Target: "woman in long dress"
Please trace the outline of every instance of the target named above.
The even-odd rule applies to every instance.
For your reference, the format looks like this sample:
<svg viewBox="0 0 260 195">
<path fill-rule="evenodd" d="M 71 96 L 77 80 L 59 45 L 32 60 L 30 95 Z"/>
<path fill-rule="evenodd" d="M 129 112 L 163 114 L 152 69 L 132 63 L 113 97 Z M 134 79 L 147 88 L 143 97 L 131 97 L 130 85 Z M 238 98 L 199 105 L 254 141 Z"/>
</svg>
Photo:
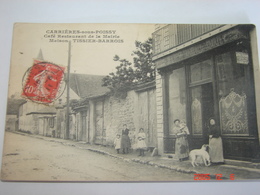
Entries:
<svg viewBox="0 0 260 195">
<path fill-rule="evenodd" d="M 127 125 L 125 123 L 123 126 L 124 129 L 122 131 L 121 143 L 121 147 L 123 152 L 123 154 L 127 154 L 129 151 L 130 146 L 131 148 L 131 143 L 130 139 L 128 135 L 129 135 L 129 129 L 127 129 Z"/>
<path fill-rule="evenodd" d="M 210 118 L 209 121 L 209 153 L 211 160 L 212 163 L 216 164 L 220 164 L 224 163 L 223 150 L 222 139 L 220 135 L 219 129 L 217 128 L 216 123 L 214 118 Z"/>
<path fill-rule="evenodd" d="M 182 122 L 181 124 L 179 119 L 176 119 L 174 122 L 175 126 L 174 131 L 175 129 L 176 135 L 175 150 L 175 154 L 176 154 L 179 160 L 179 161 L 183 161 L 184 159 L 188 158 L 189 154 L 189 147 L 188 140 L 187 136 L 189 133 L 187 126 L 183 123 Z"/>
</svg>

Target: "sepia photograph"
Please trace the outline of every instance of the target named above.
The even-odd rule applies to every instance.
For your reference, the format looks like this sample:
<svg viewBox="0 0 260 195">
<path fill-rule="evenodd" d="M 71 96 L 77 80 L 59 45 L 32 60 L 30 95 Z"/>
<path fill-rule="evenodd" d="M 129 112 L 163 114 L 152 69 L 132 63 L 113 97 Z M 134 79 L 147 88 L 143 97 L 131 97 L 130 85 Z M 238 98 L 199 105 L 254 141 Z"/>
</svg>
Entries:
<svg viewBox="0 0 260 195">
<path fill-rule="evenodd" d="M 95 23 L 14 23 L 13 31 L 10 69 L 1 174 L 1 181 L 72 182 L 133 182 L 226 181 L 230 182 L 260 180 L 260 117 L 260 84 L 256 26 L 252 24 L 191 24 L 157 23 L 151 24 Z"/>
</svg>

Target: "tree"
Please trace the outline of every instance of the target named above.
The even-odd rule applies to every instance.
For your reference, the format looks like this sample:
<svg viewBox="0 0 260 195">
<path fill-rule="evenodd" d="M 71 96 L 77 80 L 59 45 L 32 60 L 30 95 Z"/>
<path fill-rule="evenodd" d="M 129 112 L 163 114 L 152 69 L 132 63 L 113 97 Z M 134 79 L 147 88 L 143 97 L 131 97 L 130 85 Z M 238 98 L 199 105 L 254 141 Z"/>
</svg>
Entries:
<svg viewBox="0 0 260 195">
<path fill-rule="evenodd" d="M 126 96 L 126 92 L 134 86 L 143 83 L 153 81 L 155 78 L 155 68 L 152 62 L 152 39 L 150 38 L 143 43 L 139 41 L 135 41 L 136 50 L 132 52 L 133 59 L 133 63 L 125 59 L 122 59 L 117 55 L 114 56 L 113 60 L 120 63 L 116 68 L 116 71 L 111 73 L 103 79 L 103 86 L 107 86 L 115 96 L 122 98 Z"/>
<path fill-rule="evenodd" d="M 135 42 L 136 48 L 137 50 L 132 52 L 134 53 L 132 54 L 134 57 L 133 59 L 134 63 L 134 67 L 136 68 L 135 72 L 135 76 L 137 81 L 137 83 L 142 83 L 151 81 L 155 79 L 155 67 L 153 63 L 152 62 L 152 38 L 147 39 L 144 43 L 137 41 Z"/>
</svg>

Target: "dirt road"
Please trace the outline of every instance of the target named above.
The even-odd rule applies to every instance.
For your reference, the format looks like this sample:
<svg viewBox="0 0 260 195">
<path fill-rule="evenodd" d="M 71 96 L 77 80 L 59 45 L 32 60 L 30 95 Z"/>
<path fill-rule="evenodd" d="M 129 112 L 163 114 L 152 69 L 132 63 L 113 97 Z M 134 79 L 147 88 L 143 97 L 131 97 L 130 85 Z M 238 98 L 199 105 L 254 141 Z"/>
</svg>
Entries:
<svg viewBox="0 0 260 195">
<path fill-rule="evenodd" d="M 161 168 L 156 168 L 152 166 L 140 164 L 132 162 L 128 162 L 93 152 L 76 148 L 71 146 L 66 146 L 59 143 L 42 140 L 27 136 L 6 132 L 6 140 L 9 140 L 5 144 L 3 156 L 2 169 L 2 180 L 35 181 L 168 181 L 189 180 L 193 180 L 193 175 L 185 174 Z"/>
</svg>

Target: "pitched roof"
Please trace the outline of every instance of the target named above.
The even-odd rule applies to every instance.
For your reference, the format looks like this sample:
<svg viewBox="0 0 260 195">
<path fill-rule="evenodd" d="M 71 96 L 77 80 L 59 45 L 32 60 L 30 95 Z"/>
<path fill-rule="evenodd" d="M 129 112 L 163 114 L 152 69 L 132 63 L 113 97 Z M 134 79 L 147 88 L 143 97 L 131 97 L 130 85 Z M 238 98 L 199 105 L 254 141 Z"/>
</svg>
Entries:
<svg viewBox="0 0 260 195">
<path fill-rule="evenodd" d="M 28 113 L 25 115 L 36 114 L 56 114 L 56 109 L 54 107 L 50 106 L 45 106 L 45 107 L 39 110 Z"/>
<path fill-rule="evenodd" d="M 109 89 L 107 87 L 103 87 L 102 84 L 102 79 L 106 76 L 98 75 L 80 74 L 75 73 L 71 73 L 70 76 L 70 88 L 78 95 L 82 98 L 86 98 L 104 95 L 109 92 Z"/>
<path fill-rule="evenodd" d="M 37 57 L 38 60 L 44 60 L 42 52 L 42 50 L 41 48 Z"/>
<path fill-rule="evenodd" d="M 19 111 L 19 106 L 27 101 L 23 99 L 18 99 L 8 98 L 7 107 L 7 115 L 18 115 Z"/>
<path fill-rule="evenodd" d="M 106 76 L 100 75 L 80 74 L 74 73 L 70 73 L 70 87 L 79 97 L 83 98 L 87 98 L 91 97 L 100 96 L 105 94 L 110 91 L 109 90 L 107 87 L 102 87 L 102 79 Z M 40 49 L 38 54 L 37 59 L 41 60 L 45 59 L 43 58 L 42 49 Z"/>
</svg>

